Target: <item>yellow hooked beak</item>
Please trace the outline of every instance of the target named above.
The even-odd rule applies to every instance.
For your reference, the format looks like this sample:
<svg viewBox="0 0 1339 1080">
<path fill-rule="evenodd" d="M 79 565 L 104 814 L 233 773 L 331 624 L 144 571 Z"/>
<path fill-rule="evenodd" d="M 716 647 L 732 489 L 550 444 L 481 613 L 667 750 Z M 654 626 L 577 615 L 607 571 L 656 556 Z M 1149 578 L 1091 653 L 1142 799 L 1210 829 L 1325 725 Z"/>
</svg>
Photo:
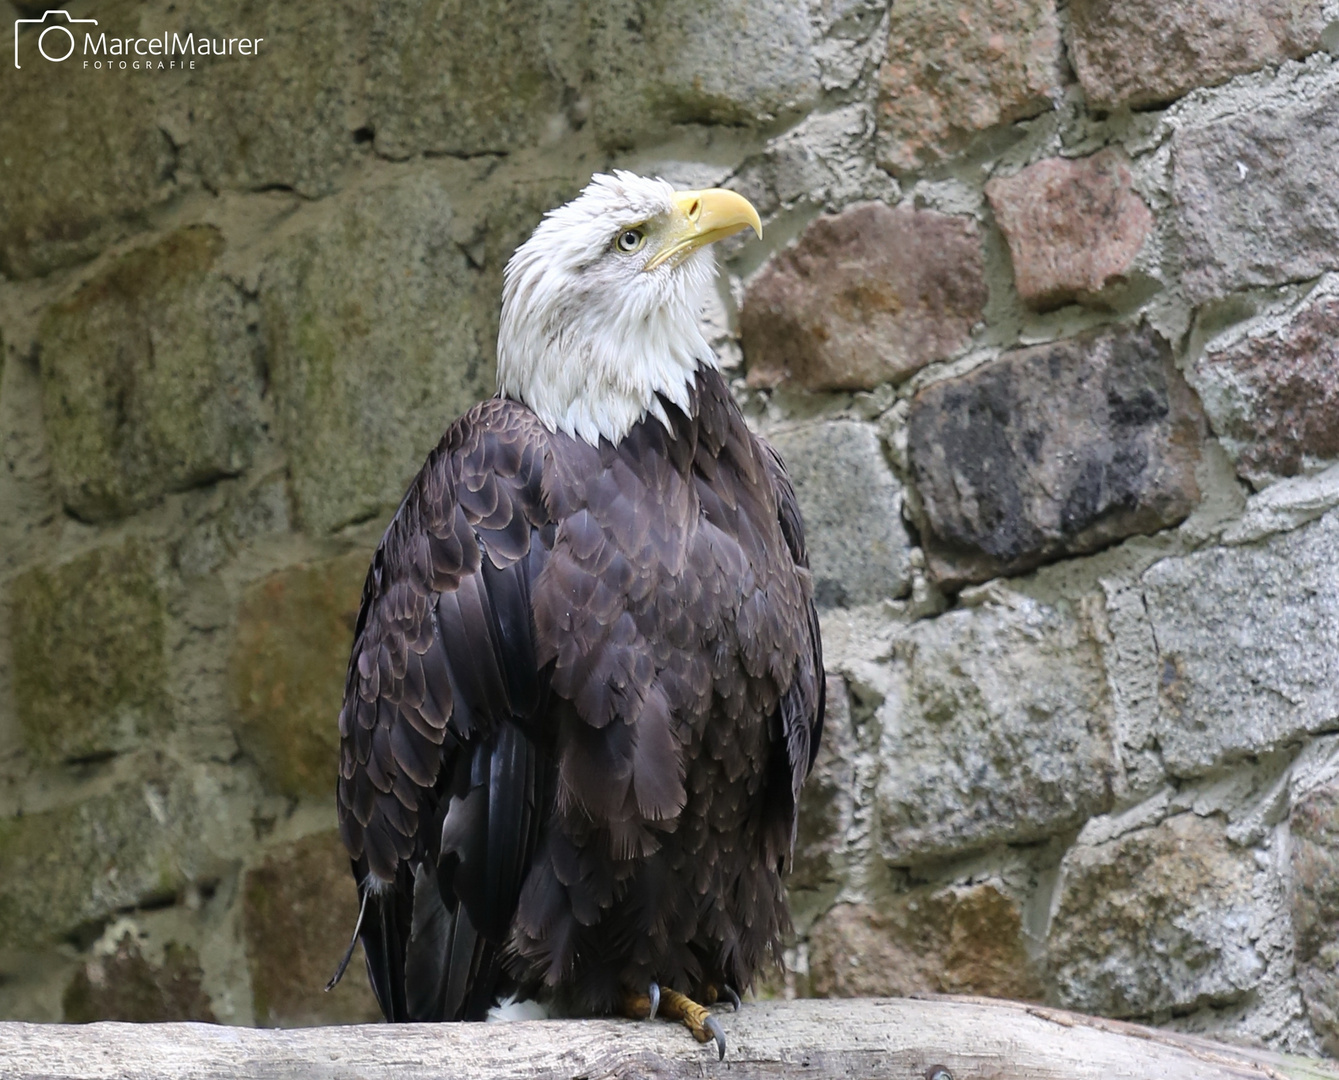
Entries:
<svg viewBox="0 0 1339 1080">
<path fill-rule="evenodd" d="M 704 190 L 677 192 L 672 195 L 675 210 L 665 231 L 663 247 L 646 262 L 643 269 L 649 271 L 670 260 L 678 262 L 696 249 L 751 227 L 760 239 L 762 234 L 760 217 L 751 203 L 738 193 L 725 189 L 714 188 Z"/>
</svg>

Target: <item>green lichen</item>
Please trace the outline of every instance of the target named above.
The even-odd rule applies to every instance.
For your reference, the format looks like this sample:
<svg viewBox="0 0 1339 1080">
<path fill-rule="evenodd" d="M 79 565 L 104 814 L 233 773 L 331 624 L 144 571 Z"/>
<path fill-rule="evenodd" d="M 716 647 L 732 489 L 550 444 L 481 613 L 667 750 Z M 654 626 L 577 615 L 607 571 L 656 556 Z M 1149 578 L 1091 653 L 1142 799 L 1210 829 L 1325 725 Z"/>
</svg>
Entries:
<svg viewBox="0 0 1339 1080">
<path fill-rule="evenodd" d="M 239 472 L 248 460 L 258 427 L 259 378 L 244 300 L 232 284 L 212 270 L 224 246 L 221 234 L 211 226 L 196 226 L 175 231 L 159 241 L 127 253 L 69 298 L 47 309 L 39 329 L 44 414 L 56 480 L 65 504 L 80 517 L 95 520 L 125 515 L 165 494 Z"/>
<path fill-rule="evenodd" d="M 147 550 L 134 542 L 99 549 L 59 566 L 34 568 L 16 578 L 11 589 L 14 694 L 19 724 L 27 750 L 41 763 L 85 759 L 122 751 L 161 727 L 165 718 L 164 606 Z"/>
<path fill-rule="evenodd" d="M 100 923 L 116 912 L 174 896 L 186 882 L 181 855 L 192 826 L 192 815 L 178 793 L 167 789 L 154 791 L 167 805 L 167 821 L 160 821 L 150 806 L 146 785 L 131 783 L 71 806 L 0 820 L 0 906 L 0 948 L 27 948 L 68 938 L 82 928 Z"/>
</svg>

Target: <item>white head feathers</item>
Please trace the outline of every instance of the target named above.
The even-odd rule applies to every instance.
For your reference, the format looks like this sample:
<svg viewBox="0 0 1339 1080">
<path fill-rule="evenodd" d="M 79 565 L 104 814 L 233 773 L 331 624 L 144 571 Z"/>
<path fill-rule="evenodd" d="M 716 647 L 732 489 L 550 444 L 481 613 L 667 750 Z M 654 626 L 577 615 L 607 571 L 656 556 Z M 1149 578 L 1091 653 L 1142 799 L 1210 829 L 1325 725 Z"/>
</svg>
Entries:
<svg viewBox="0 0 1339 1080">
<path fill-rule="evenodd" d="M 527 404 L 551 430 L 559 430 L 593 444 L 602 436 L 615 443 L 648 413 L 668 423 L 657 394 L 686 410 L 697 367 L 715 368 L 717 361 L 699 326 L 700 311 L 714 280 L 715 264 L 708 243 L 757 222 L 756 211 L 734 192 L 675 192 L 667 182 L 617 170 L 613 175 L 596 175 L 576 200 L 550 211 L 506 266 L 498 347 L 499 392 Z"/>
</svg>

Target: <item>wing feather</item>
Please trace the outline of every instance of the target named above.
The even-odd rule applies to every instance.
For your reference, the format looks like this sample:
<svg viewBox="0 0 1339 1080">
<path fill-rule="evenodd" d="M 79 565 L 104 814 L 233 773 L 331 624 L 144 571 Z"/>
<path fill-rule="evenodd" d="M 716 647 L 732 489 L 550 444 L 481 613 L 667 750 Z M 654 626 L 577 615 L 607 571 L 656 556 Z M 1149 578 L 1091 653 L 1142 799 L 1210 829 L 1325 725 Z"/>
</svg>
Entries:
<svg viewBox="0 0 1339 1080">
<path fill-rule="evenodd" d="M 361 934 L 373 987 L 388 1020 L 481 1019 L 505 977 L 498 959 L 537 841 L 543 747 L 535 715 L 546 693 L 547 676 L 538 663 L 531 609 L 531 585 L 544 566 L 554 534 L 542 493 L 546 432 L 519 406 L 496 400 L 479 405 L 451 428 L 412 486 L 376 552 L 365 586 L 341 711 L 341 762 L 337 793 L 341 829 L 360 890 L 372 890 Z"/>
<path fill-rule="evenodd" d="M 801 650 L 792 680 L 780 703 L 781 744 L 785 747 L 789 776 L 790 797 L 788 801 L 789 834 L 785 844 L 785 860 L 788 864 L 796 833 L 798 800 L 801 787 L 815 760 L 822 736 L 825 708 L 825 682 L 820 629 L 808 571 L 809 561 L 804 536 L 802 517 L 791 480 L 780 456 L 765 439 L 759 438 L 764 464 L 776 499 L 780 528 L 794 563 L 803 573 L 802 580 L 806 586 L 802 612 L 795 613 L 807 628 L 808 648 Z"/>
</svg>

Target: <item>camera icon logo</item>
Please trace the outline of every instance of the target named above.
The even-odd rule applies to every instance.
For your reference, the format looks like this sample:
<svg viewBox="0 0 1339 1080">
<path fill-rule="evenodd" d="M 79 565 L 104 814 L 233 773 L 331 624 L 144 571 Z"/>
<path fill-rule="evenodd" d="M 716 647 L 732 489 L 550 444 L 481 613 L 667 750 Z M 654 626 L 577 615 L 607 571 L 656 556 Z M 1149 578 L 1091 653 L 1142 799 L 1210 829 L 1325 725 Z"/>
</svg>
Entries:
<svg viewBox="0 0 1339 1080">
<path fill-rule="evenodd" d="M 19 37 L 20 27 L 26 24 L 42 25 L 52 18 L 51 25 L 47 25 L 38 36 L 37 45 L 40 54 L 49 61 L 59 63 L 69 58 L 75 50 L 75 35 L 69 26 L 73 24 L 88 24 L 97 25 L 97 19 L 75 19 L 64 9 L 46 10 L 40 19 L 16 19 L 14 31 L 14 67 L 19 70 Z"/>
</svg>

